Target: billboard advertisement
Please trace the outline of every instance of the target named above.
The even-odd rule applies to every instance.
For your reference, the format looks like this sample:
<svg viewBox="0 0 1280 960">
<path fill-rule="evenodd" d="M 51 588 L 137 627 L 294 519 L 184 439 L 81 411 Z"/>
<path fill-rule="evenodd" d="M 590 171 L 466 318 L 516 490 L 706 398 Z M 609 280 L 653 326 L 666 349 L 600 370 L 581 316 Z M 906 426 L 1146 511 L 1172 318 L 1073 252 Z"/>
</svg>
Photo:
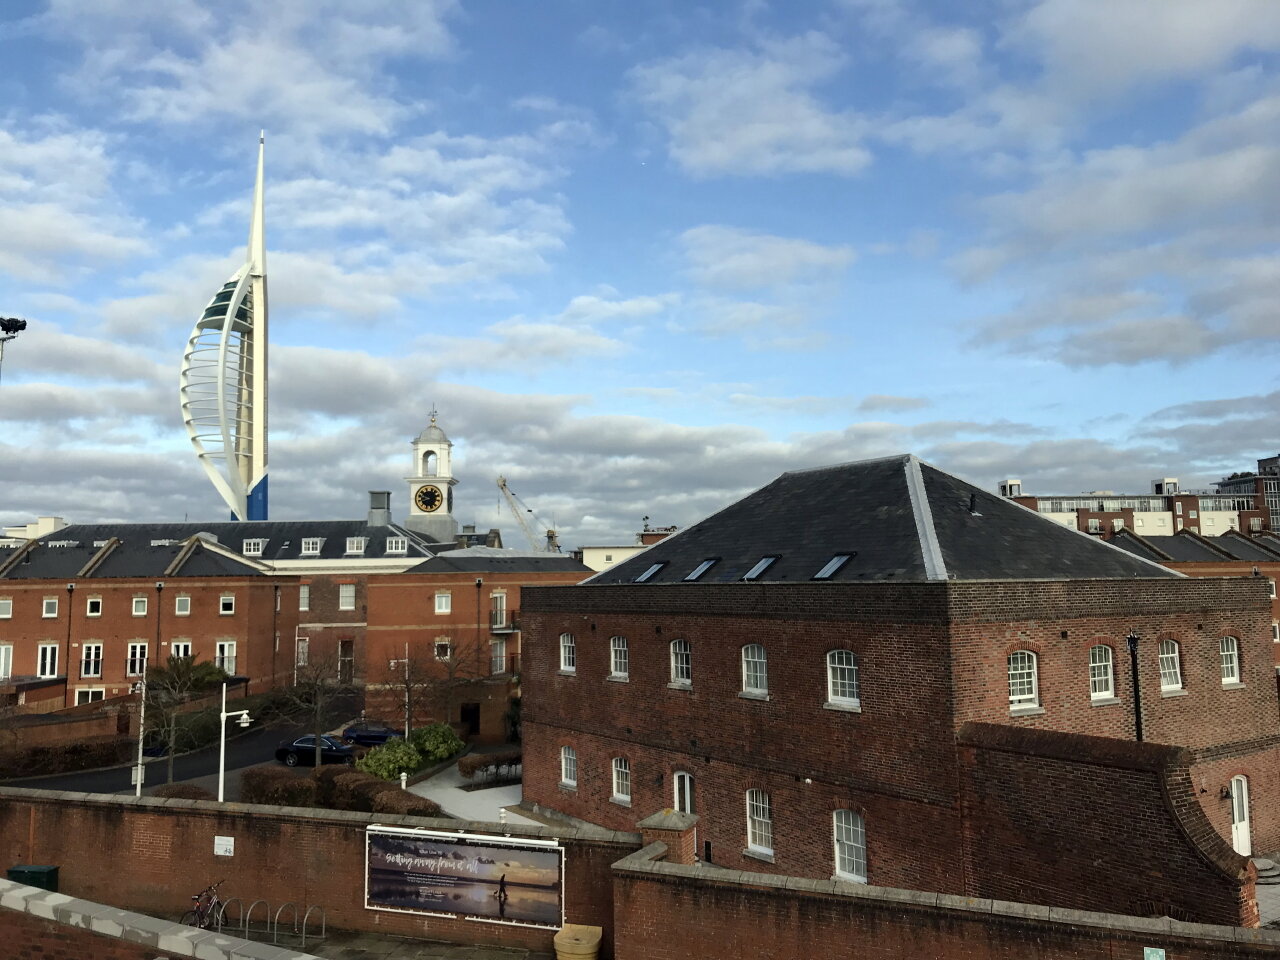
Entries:
<svg viewBox="0 0 1280 960">
<path fill-rule="evenodd" d="M 563 851 L 558 842 L 433 831 L 372 825 L 366 831 L 366 908 L 450 916 L 486 922 L 557 928 L 563 925 Z"/>
</svg>

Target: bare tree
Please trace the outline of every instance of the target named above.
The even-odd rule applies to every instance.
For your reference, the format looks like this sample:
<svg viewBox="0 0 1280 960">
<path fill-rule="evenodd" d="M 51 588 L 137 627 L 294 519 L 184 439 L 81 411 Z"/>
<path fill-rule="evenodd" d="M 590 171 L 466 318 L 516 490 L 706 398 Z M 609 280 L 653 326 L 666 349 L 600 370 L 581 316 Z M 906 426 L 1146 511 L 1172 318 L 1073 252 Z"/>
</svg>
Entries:
<svg viewBox="0 0 1280 960">
<path fill-rule="evenodd" d="M 318 768 L 321 763 L 321 737 L 330 723 L 339 704 L 354 692 L 353 684 L 342 679 L 338 654 L 335 650 L 330 655 L 308 656 L 306 662 L 296 664 L 294 684 L 283 689 L 280 706 L 282 713 L 295 718 L 301 717 L 315 736 L 315 763 Z"/>
<path fill-rule="evenodd" d="M 410 648 L 409 656 L 388 661 L 383 686 L 393 692 L 406 727 L 405 736 L 410 735 L 412 723 L 422 718 L 439 718 L 447 723 L 453 714 L 457 691 L 480 678 L 479 668 L 472 657 L 459 656 L 456 647 L 449 641 L 441 639 L 434 642 L 429 651 L 418 650 L 416 657 Z"/>
<path fill-rule="evenodd" d="M 193 746 L 198 738 L 191 731 L 191 725 L 182 723 L 182 717 L 187 714 L 186 705 L 195 697 L 215 689 L 228 678 L 227 673 L 210 661 L 197 661 L 192 657 L 176 657 L 170 656 L 164 664 L 148 667 L 143 690 L 147 708 L 147 726 L 165 746 L 167 758 L 167 782 L 172 784 L 174 777 L 174 757 L 179 750 Z"/>
</svg>

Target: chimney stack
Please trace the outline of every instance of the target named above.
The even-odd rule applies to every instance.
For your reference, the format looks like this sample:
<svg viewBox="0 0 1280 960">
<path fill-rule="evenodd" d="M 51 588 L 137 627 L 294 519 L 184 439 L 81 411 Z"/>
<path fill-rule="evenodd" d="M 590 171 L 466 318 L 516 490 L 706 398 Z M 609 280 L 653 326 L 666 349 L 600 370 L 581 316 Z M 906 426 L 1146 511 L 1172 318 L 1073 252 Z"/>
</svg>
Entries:
<svg viewBox="0 0 1280 960">
<path fill-rule="evenodd" d="M 367 525 L 371 527 L 391 525 L 390 491 L 369 491 L 370 505 L 368 514 Z"/>
</svg>

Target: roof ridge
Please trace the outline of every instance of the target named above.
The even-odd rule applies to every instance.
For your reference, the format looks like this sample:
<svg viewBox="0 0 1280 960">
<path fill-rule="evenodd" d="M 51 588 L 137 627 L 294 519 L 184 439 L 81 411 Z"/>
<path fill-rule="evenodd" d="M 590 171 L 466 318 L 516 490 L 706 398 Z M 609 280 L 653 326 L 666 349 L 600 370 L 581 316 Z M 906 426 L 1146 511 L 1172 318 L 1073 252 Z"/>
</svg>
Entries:
<svg viewBox="0 0 1280 960">
<path fill-rule="evenodd" d="M 931 509 L 918 459 L 909 455 L 904 460 L 905 479 L 927 580 L 947 580 L 948 575 L 935 528 Z"/>
<path fill-rule="evenodd" d="M 889 463 L 897 461 L 905 462 L 909 460 L 915 460 L 922 463 L 914 454 L 906 453 L 846 461 L 814 467 L 799 468 L 785 471 L 769 483 L 776 482 L 783 477 L 802 474 L 837 470 L 858 465 L 867 465 L 879 463 Z"/>
</svg>

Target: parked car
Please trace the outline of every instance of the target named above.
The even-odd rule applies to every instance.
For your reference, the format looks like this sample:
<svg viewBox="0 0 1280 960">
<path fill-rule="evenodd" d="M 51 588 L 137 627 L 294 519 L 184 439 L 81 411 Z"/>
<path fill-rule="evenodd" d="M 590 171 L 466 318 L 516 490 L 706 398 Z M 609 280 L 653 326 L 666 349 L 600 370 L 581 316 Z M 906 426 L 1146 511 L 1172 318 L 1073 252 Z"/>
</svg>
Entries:
<svg viewBox="0 0 1280 960">
<path fill-rule="evenodd" d="M 313 735 L 306 735 L 281 744 L 276 751 L 276 759 L 291 767 L 301 765 L 312 766 L 315 762 L 315 747 L 317 738 Z M 321 764 L 341 763 L 350 765 L 355 763 L 356 751 L 352 746 L 344 745 L 335 737 L 324 735 L 319 738 L 321 742 Z"/>
<path fill-rule="evenodd" d="M 384 744 L 390 739 L 403 738 L 403 732 L 380 723 L 369 721 L 358 721 L 347 726 L 342 733 L 342 739 L 344 743 L 365 746 L 376 746 Z"/>
</svg>

